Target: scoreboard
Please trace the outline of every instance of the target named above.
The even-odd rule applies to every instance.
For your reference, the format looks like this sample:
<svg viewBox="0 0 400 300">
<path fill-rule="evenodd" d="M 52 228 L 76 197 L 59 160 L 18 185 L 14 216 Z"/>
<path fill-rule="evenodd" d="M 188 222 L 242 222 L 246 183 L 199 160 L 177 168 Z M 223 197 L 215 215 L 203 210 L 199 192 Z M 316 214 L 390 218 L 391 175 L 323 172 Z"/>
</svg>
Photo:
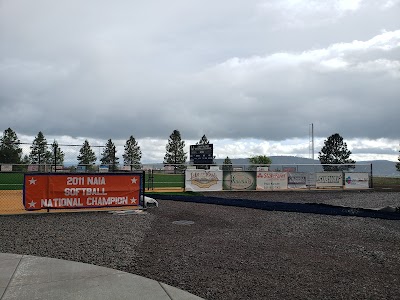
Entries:
<svg viewBox="0 0 400 300">
<path fill-rule="evenodd" d="M 195 164 L 212 164 L 213 162 L 213 144 L 203 144 L 201 145 L 190 145 L 190 160 Z"/>
</svg>

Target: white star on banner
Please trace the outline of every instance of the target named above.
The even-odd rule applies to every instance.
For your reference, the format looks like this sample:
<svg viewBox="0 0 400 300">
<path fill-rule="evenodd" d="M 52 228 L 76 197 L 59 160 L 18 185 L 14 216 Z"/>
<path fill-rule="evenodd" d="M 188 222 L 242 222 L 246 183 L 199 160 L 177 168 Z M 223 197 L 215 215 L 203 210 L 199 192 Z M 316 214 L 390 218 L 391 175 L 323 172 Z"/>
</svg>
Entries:
<svg viewBox="0 0 400 300">
<path fill-rule="evenodd" d="M 137 200 L 134 196 L 131 200 L 130 198 L 131 202 L 131 204 L 135 203 Z"/>
<path fill-rule="evenodd" d="M 35 207 L 36 204 L 37 203 L 32 200 L 29 204 L 29 208 Z"/>
<path fill-rule="evenodd" d="M 35 185 L 37 180 L 32 177 L 29 181 L 30 185 L 33 185 L 31 184 Z"/>
<path fill-rule="evenodd" d="M 136 184 L 137 182 L 137 178 L 132 178 L 131 181 L 131 183 Z"/>
</svg>

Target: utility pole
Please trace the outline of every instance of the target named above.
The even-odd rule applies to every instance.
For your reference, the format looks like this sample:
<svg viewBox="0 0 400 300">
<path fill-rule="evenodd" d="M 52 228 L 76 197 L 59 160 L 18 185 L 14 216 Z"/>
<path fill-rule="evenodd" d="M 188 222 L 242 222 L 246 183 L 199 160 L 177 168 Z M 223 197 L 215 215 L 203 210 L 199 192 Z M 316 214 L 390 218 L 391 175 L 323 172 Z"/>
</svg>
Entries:
<svg viewBox="0 0 400 300">
<path fill-rule="evenodd" d="M 311 123 L 309 129 L 309 155 L 312 160 L 314 160 L 314 128 L 313 123 Z"/>
</svg>

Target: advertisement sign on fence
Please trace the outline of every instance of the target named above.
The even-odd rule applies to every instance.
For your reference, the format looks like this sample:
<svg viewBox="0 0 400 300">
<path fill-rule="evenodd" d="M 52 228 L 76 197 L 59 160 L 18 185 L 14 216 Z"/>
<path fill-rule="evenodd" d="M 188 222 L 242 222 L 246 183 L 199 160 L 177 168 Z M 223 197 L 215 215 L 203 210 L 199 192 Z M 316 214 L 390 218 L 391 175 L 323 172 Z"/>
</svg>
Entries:
<svg viewBox="0 0 400 300">
<path fill-rule="evenodd" d="M 336 187 L 342 187 L 343 185 L 343 173 L 341 172 L 325 172 L 323 173 L 316 173 L 316 186 L 317 188 Z"/>
<path fill-rule="evenodd" d="M 354 173 L 348 172 L 350 173 L 345 173 L 345 188 L 348 189 L 365 189 L 369 188 L 369 173 Z"/>
<path fill-rule="evenodd" d="M 109 172 L 109 166 L 107 165 L 100 165 L 99 168 L 99 172 L 101 173 L 105 173 Z"/>
<path fill-rule="evenodd" d="M 284 172 L 257 172 L 257 190 L 274 190 L 287 189 L 288 187 L 288 173 Z"/>
<path fill-rule="evenodd" d="M 267 166 L 263 166 L 265 167 L 257 167 L 256 171 L 257 169 L 257 172 L 264 171 L 269 171 L 269 167 Z"/>
<path fill-rule="evenodd" d="M 82 172 L 82 173 L 86 172 L 86 166 L 83 166 L 79 165 L 76 167 L 76 171 L 78 172 Z"/>
<path fill-rule="evenodd" d="M 39 171 L 39 166 L 37 165 L 28 165 L 28 172 L 35 172 Z"/>
<path fill-rule="evenodd" d="M 306 183 L 307 187 L 312 187 L 312 188 L 316 187 L 316 173 L 307 173 L 307 181 Z"/>
<path fill-rule="evenodd" d="M 23 202 L 26 210 L 31 210 L 49 208 L 85 208 L 111 206 L 137 206 L 139 202 L 141 182 L 142 178 L 141 174 L 81 174 L 25 174 L 24 181 L 24 187 Z"/>
<path fill-rule="evenodd" d="M 288 188 L 291 189 L 303 189 L 307 188 L 307 173 L 294 173 L 290 172 L 289 174 L 288 172 Z"/>
<path fill-rule="evenodd" d="M 255 190 L 256 188 L 256 172 L 254 171 L 230 171 L 226 172 L 224 172 L 223 177 L 223 189 L 226 190 Z"/>
<path fill-rule="evenodd" d="M 186 180 L 185 185 L 185 191 L 222 191 L 222 176 L 223 172 L 218 170 L 217 170 L 189 169 L 185 171 L 185 176 Z"/>
<path fill-rule="evenodd" d="M 13 166 L 12 164 L 2 164 L 1 167 L 1 172 L 12 172 Z"/>
</svg>

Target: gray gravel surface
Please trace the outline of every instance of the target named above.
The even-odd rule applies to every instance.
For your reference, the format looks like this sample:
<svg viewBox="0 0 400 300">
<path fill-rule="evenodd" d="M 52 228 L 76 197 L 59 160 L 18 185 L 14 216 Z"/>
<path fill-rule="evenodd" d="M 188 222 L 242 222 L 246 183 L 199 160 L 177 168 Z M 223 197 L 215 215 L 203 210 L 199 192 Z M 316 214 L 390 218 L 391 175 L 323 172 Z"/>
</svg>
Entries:
<svg viewBox="0 0 400 300">
<path fill-rule="evenodd" d="M 359 208 L 374 209 L 389 206 L 400 206 L 400 192 L 377 192 L 372 190 L 362 191 L 350 191 L 336 190 L 334 191 L 322 190 L 320 191 L 284 191 L 266 192 L 262 191 L 250 192 L 208 192 L 203 194 L 212 197 L 217 197 L 237 199 L 264 200 L 269 201 L 275 201 L 291 203 L 319 203 L 333 205 Z"/>
<path fill-rule="evenodd" d="M 73 213 L 9 216 L 0 216 L 0 252 L 38 255 L 91 263 L 130 272 L 158 280 L 188 291 L 206 299 L 400 299 L 400 221 L 367 218 L 334 216 L 300 213 L 278 212 L 172 201 L 160 201 L 160 208 L 149 209 L 147 214 L 119 216 L 106 213 Z M 348 205 L 358 202 L 373 207 L 396 205 L 399 193 L 351 193 L 249 193 L 241 194 L 240 198 L 257 200 L 306 202 Z M 172 222 L 181 220 L 194 221 L 193 225 L 176 225 Z M 219 193 L 217 197 L 239 197 L 239 193 Z"/>
</svg>

